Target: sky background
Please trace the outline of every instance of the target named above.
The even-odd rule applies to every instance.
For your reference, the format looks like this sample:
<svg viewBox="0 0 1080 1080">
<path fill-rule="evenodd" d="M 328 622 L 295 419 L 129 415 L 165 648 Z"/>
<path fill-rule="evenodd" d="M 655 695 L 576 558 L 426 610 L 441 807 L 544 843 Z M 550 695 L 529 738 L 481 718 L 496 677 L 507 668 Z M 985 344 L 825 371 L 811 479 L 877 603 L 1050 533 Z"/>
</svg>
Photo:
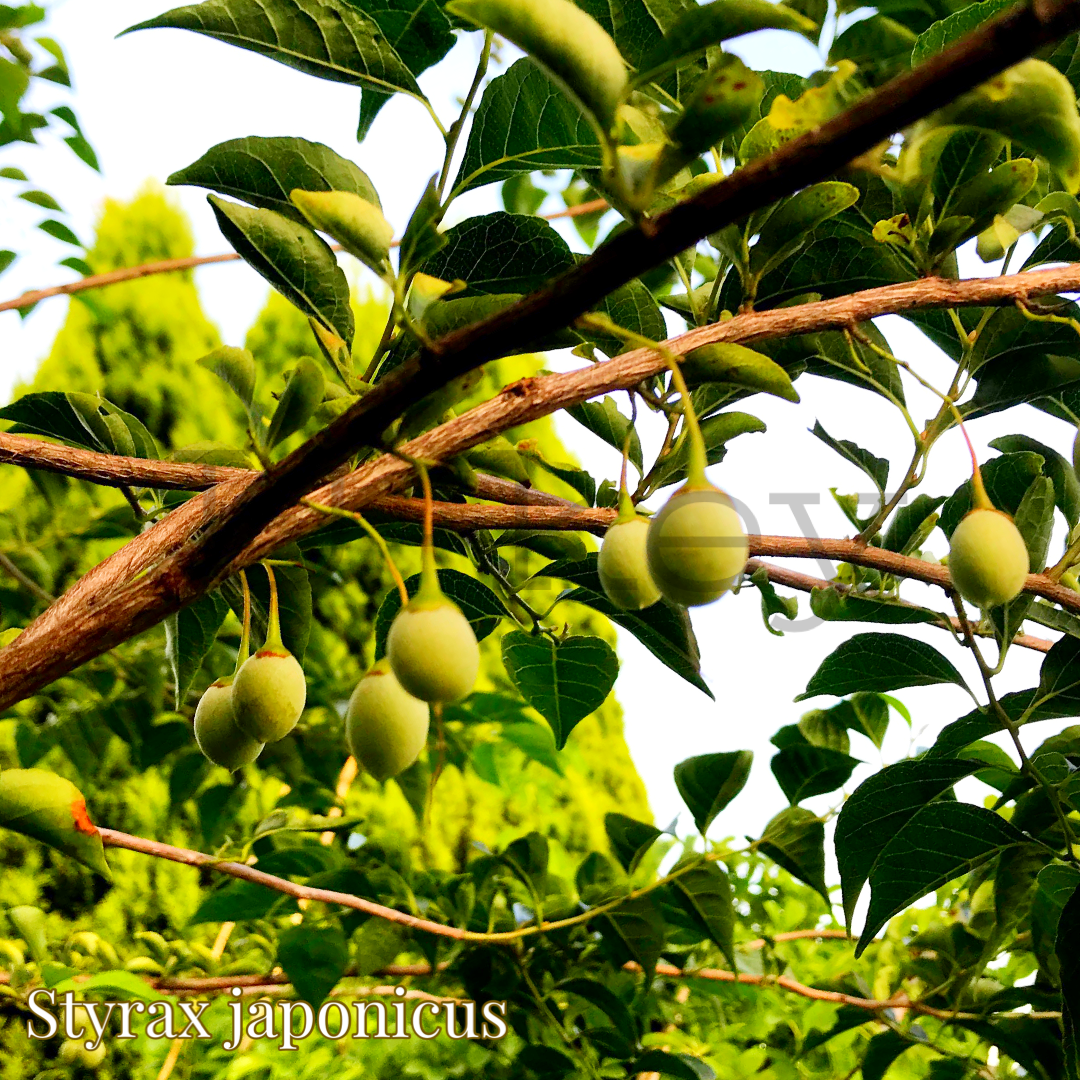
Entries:
<svg viewBox="0 0 1080 1080">
<path fill-rule="evenodd" d="M 68 0 L 54 4 L 46 31 L 64 45 L 73 75 L 76 111 L 102 163 L 100 176 L 85 167 L 59 142 L 0 151 L 0 165 L 16 162 L 62 203 L 77 234 L 89 241 L 104 198 L 130 198 L 149 180 L 161 181 L 220 141 L 244 135 L 300 135 L 329 145 L 369 173 L 399 234 L 430 176 L 441 164 L 441 140 L 420 104 L 399 96 L 385 107 L 364 144 L 355 143 L 358 91 L 306 76 L 264 58 L 185 32 L 159 29 L 116 39 L 119 30 L 166 9 L 167 0 L 111 0 L 106 4 Z M 716 820 L 712 836 L 756 834 L 786 802 L 768 767 L 771 734 L 826 701 L 793 702 L 824 657 L 863 626 L 806 624 L 778 639 L 764 629 L 756 589 L 693 612 L 705 678 L 715 693 L 714 702 L 665 669 L 628 634 L 619 633 L 621 671 L 615 691 L 626 713 L 626 736 L 661 827 L 681 813 L 680 834 L 693 829 L 672 780 L 673 765 L 695 754 L 751 748 L 757 756 L 747 790 Z M 842 537 L 852 532 L 828 491 L 865 492 L 869 481 L 808 433 L 816 419 L 835 437 L 851 440 L 892 461 L 894 484 L 911 457 L 910 437 L 901 417 L 875 396 L 828 380 L 800 378 L 800 405 L 760 396 L 738 405 L 766 421 L 770 432 L 735 439 L 724 462 L 711 470 L 712 479 L 748 507 L 748 532 L 803 534 L 785 495 L 804 497 L 816 535 Z M 912 712 L 911 730 L 895 713 L 882 755 L 867 739 L 853 736 L 851 753 L 866 762 L 850 783 L 932 741 L 938 730 L 973 707 L 963 690 L 952 686 L 905 690 L 898 695 Z M 0 246 L 27 253 L 0 280 L 0 298 L 71 279 L 55 262 L 72 251 L 33 228 L 41 215 L 4 195 L 0 219 Z M 204 307 L 227 343 L 239 346 L 268 293 L 264 280 L 242 263 L 202 268 L 195 274 Z M 22 321 L 16 313 L 0 313 L 0 400 L 7 400 L 15 383 L 32 375 L 63 319 L 69 300 L 53 298 Z M 1024 406 L 970 425 L 981 458 L 994 456 L 985 444 L 997 435 L 1026 430 L 1070 457 L 1074 431 L 1070 426 Z M 730 47 L 752 66 L 808 73 L 822 65 L 814 47 L 794 35 L 767 32 L 741 39 Z M 455 101 L 470 81 L 481 36 L 465 35 L 445 62 L 419 80 L 446 123 L 456 115 Z M 948 387 L 952 365 L 906 322 L 892 316 L 879 321 L 895 352 L 938 386 Z M 959 431 L 940 440 L 921 491 L 948 494 L 971 473 Z M 566 443 L 597 475 L 617 478 L 618 456 L 562 413 L 556 423 Z M 228 251 L 201 190 L 175 188 L 175 197 L 191 218 L 198 255 Z M 1016 648 L 997 684 L 999 693 L 1036 684 L 1041 655 Z M 977 686 L 974 662 L 937 629 L 904 629 L 934 644 Z M 455 202 L 447 222 L 498 208 L 498 187 L 490 185 Z M 918 424 L 936 412 L 936 399 L 905 375 L 910 411 Z M 904 596 L 941 609 L 947 606 L 938 590 L 908 583 Z M 1060 726 L 1043 723 L 1024 729 L 1029 748 Z M 980 801 L 990 791 L 974 779 L 961 784 L 960 794 Z M 972 255 L 961 263 L 966 276 L 996 273 Z M 49 87 L 36 104 L 48 107 L 64 101 L 64 92 Z M 936 532 L 927 546 L 939 556 L 948 550 L 943 534 Z M 805 561 L 791 563 L 804 572 L 829 575 L 833 572 Z M 566 370 L 583 361 L 555 355 L 550 366 Z M 366 272 L 345 256 L 347 270 L 361 286 Z M 825 795 L 808 805 L 823 812 L 839 799 Z M 654 424 L 644 431 L 646 450 L 658 446 Z M 810 616 L 807 597 L 800 597 L 800 621 Z M 580 250 L 574 231 L 564 224 L 564 235 Z M 1061 551 L 1056 537 L 1050 559 Z"/>
</svg>

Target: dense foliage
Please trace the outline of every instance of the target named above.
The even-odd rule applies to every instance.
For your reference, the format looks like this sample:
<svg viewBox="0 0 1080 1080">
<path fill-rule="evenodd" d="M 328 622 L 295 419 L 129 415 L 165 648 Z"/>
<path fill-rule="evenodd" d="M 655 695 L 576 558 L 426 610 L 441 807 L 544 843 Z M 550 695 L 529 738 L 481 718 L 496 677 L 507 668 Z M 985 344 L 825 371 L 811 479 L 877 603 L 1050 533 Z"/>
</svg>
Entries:
<svg viewBox="0 0 1080 1080">
<path fill-rule="evenodd" d="M 225 238 L 277 291 L 243 348 L 221 346 L 183 275 L 115 286 L 73 310 L 36 382 L 1 412 L 19 470 L 3 475 L 0 802 L 5 897 L 3 1077 L 95 1067 L 107 1075 L 459 1075 L 499 1077 L 920 1076 L 1078 1077 L 1080 726 L 1061 724 L 1078 714 L 1080 540 L 1051 555 L 1055 526 L 1080 523 L 1078 469 L 1028 432 L 1009 435 L 954 493 L 919 491 L 934 446 L 954 426 L 1025 403 L 1080 428 L 1080 316 L 1073 302 L 1006 270 L 1018 250 L 1031 250 L 1022 270 L 1073 260 L 1080 214 L 1080 35 L 1065 38 L 958 97 L 818 183 L 802 182 L 607 295 L 587 314 L 512 337 L 520 311 L 557 309 L 559 280 L 582 281 L 625 236 L 662 234 L 679 204 L 710 210 L 709 194 L 830 121 L 1011 7 L 1005 0 L 880 3 L 872 10 L 809 0 L 651 3 L 553 0 L 207 0 L 140 25 L 192 29 L 361 90 L 360 140 L 392 92 L 416 98 L 445 136 L 446 154 L 410 221 L 389 223 L 363 170 L 302 135 L 231 140 L 169 180 L 206 189 Z M 707 694 L 688 610 L 738 586 L 773 620 L 796 617 L 799 588 L 820 620 L 868 623 L 822 660 L 801 697 L 830 700 L 774 734 L 771 769 L 790 804 L 746 842 L 706 836 L 750 776 L 749 751 L 697 755 L 677 766 L 675 780 L 699 835 L 679 842 L 654 826 L 622 740 L 611 619 L 672 672 Z M 744 403 L 759 392 L 794 400 L 806 375 L 861 386 L 869 409 L 898 412 L 912 433 L 911 461 L 893 488 L 891 462 L 818 426 L 814 435 L 873 482 L 878 504 L 863 518 L 857 496 L 836 494 L 856 536 L 835 581 L 812 581 L 758 561 L 730 500 L 705 477 L 735 437 L 765 428 Z M 257 1031 L 227 1051 L 229 986 L 294 1003 L 391 997 L 386 980 L 460 1002 L 505 1002 L 509 1033 L 398 1042 L 308 1037 L 294 1059 Z M 108 999 L 210 993 L 214 1041 L 110 1041 L 103 1063 L 25 1036 L 27 997 L 42 986 Z M 229 715 L 252 738 L 244 671 L 293 656 L 303 665 L 299 723 L 231 776 L 201 754 L 191 729 L 199 699 L 240 660 Z M 364 671 L 375 664 L 433 703 L 427 748 L 391 781 L 357 775 L 342 738 L 345 705 Z M 878 746 L 904 708 L 893 692 L 937 683 L 967 688 L 975 704 L 919 755 L 887 765 L 848 794 L 854 737 Z M 899 310 L 956 364 L 936 415 L 920 428 L 906 407 L 905 380 L 928 381 L 875 327 L 818 303 L 884 285 L 873 315 Z M 110 208 L 88 262 L 95 271 L 182 253 L 191 243 L 159 193 Z M 88 663 L 15 695 L 63 604 L 116 613 Z M 811 78 L 749 69 L 723 44 L 760 28 L 802 35 L 822 48 L 823 70 Z M 479 64 L 459 117 L 445 126 L 415 80 L 479 25 Z M 265 497 L 332 452 L 345 468 L 301 507 L 298 495 L 244 536 L 251 503 L 228 503 L 241 479 Z M 546 417 L 559 408 L 623 455 L 622 477 L 595 477 L 566 460 Z M 411 677 L 395 634 L 411 615 L 451 610 L 468 620 L 451 647 L 410 652 Z M 1001 696 L 994 683 L 1016 648 L 1044 651 L 1040 685 Z M 596 261 L 583 260 L 538 212 L 550 187 L 561 193 Z M 441 227 L 457 195 L 499 181 L 505 209 Z M 996 294 L 962 294 L 957 252 L 962 249 L 1002 268 Z M 938 627 L 943 644 L 975 654 L 982 685 L 971 689 L 946 654 L 904 629 Z M 325 236 L 360 261 L 385 290 L 358 299 Z M 534 351 L 562 347 L 591 362 L 584 374 L 547 375 Z M 76 601 L 82 574 L 127 568 L 92 605 Z M 473 692 L 416 689 L 459 681 L 474 636 L 483 662 Z M 658 457 L 643 457 L 638 414 L 668 423 Z M 142 838 L 212 853 L 199 875 Z M 907 577 L 942 586 L 939 608 L 900 597 Z M 935 528 L 954 541 L 952 572 L 922 552 Z M 972 775 L 995 791 L 982 805 L 957 799 L 954 786 Z M 501 70 L 491 56 L 495 33 L 528 54 Z M 602 562 L 587 532 L 633 537 Z M 491 360 L 476 341 L 493 326 L 510 335 Z M 1030 748 L 1021 729 L 1048 720 L 1054 732 Z M 779 554 L 814 556 L 821 546 L 795 537 Z M 854 943 L 846 935 L 867 885 L 870 900 Z M 639 506 L 659 492 L 667 505 L 639 524 Z M 670 318 L 696 333 L 663 346 Z M 838 810 L 821 816 L 802 804 L 826 794 Z M 199 578 L 200 552 L 228 555 Z M 827 879 L 826 842 L 834 850 L 840 886 Z M 1026 622 L 1050 628 L 1054 642 L 1025 635 Z M 245 664 L 248 588 L 254 656 Z"/>
</svg>

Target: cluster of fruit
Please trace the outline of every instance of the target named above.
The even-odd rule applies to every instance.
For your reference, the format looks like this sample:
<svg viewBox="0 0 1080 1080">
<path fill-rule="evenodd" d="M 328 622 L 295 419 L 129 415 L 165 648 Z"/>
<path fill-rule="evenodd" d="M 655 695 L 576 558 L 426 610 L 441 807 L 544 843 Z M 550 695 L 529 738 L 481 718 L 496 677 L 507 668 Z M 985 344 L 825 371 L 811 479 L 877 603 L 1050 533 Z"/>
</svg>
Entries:
<svg viewBox="0 0 1080 1080">
<path fill-rule="evenodd" d="M 420 592 L 395 616 L 387 640 L 387 657 L 377 661 L 357 685 L 348 704 L 345 727 L 347 745 L 359 764 L 380 781 L 398 774 L 414 762 L 427 741 L 430 704 L 456 702 L 471 693 L 479 671 L 479 648 L 473 629 L 460 609 L 442 593 L 434 571 L 425 574 Z M 235 674 L 215 681 L 201 697 L 194 720 L 195 737 L 204 755 L 213 763 L 234 771 L 255 761 L 267 743 L 287 737 L 299 720 L 306 703 L 306 682 L 301 665 L 281 641 L 277 591 L 272 569 L 267 566 L 271 587 L 267 640 L 253 656 L 246 655 L 251 604 L 245 583 L 244 631 Z"/>
<path fill-rule="evenodd" d="M 682 606 L 700 606 L 716 600 L 739 580 L 748 558 L 748 537 L 728 495 L 700 478 L 681 487 L 651 520 L 639 514 L 627 498 L 623 500 L 619 515 L 604 536 L 598 560 L 598 574 L 608 599 L 621 610 L 640 610 L 657 602 L 661 596 Z"/>
</svg>

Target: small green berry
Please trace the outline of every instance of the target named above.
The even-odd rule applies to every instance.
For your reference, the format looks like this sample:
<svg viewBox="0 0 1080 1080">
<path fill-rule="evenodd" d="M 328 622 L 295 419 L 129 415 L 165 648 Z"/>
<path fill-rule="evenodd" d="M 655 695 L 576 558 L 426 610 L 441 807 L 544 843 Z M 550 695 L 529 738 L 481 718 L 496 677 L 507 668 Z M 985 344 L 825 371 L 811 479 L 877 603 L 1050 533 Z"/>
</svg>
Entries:
<svg viewBox="0 0 1080 1080">
<path fill-rule="evenodd" d="M 622 610 L 638 610 L 649 607 L 660 599 L 661 594 L 649 571 L 647 555 L 647 538 L 649 531 L 649 520 L 643 517 L 635 516 L 624 520 L 618 520 L 609 527 L 603 538 L 597 565 L 599 577 L 605 594 L 611 603 Z"/>
<path fill-rule="evenodd" d="M 999 606 L 1015 598 L 1022 591 L 1029 568 L 1029 556 L 1025 542 L 1009 515 L 997 510 L 977 508 L 965 515 L 952 534 L 950 541 L 949 570 L 953 583 L 964 599 L 984 610 Z"/>
<path fill-rule="evenodd" d="M 748 555 L 748 540 L 741 521 L 728 496 L 716 488 L 687 485 L 675 493 L 650 523 L 647 538 L 648 566 L 653 579 L 663 595 L 673 602 L 687 606 L 700 606 L 714 601 L 736 584 L 745 566 Z"/>
<path fill-rule="evenodd" d="M 263 648 L 250 657 L 236 674 L 233 685 L 233 704 L 237 726 L 251 738 L 264 743 L 279 741 L 291 732 L 302 714 L 306 700 L 306 684 L 303 669 L 294 656 L 282 646 Z"/>
<path fill-rule="evenodd" d="M 443 596 L 433 599 L 415 599 L 398 613 L 391 626 L 387 641 L 387 654 L 394 673 L 403 688 L 414 697 L 427 702 L 454 702 L 466 697 L 474 687 L 479 669 L 479 648 L 473 629 L 457 605 Z"/>
<path fill-rule="evenodd" d="M 264 744 L 248 735 L 237 726 L 233 703 L 233 677 L 227 677 L 218 680 L 209 686 L 199 701 L 194 720 L 194 733 L 200 749 L 206 758 L 213 763 L 233 771 L 256 760 L 261 752 Z"/>
<path fill-rule="evenodd" d="M 363 768 L 377 780 L 382 781 L 399 774 L 416 760 L 427 741 L 430 711 L 428 705 L 405 691 L 392 671 L 388 660 L 384 657 L 359 681 L 350 699 L 346 714 L 345 729 L 347 744 L 352 755 Z"/>
</svg>

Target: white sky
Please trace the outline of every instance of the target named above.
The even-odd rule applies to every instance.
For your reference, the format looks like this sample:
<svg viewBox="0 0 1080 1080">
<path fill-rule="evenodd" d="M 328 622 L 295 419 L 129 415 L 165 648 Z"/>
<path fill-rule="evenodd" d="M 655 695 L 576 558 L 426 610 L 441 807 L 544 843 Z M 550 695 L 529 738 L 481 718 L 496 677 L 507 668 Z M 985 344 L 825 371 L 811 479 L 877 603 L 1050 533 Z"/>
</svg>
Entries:
<svg viewBox="0 0 1080 1080">
<path fill-rule="evenodd" d="M 129 197 L 149 178 L 161 180 L 220 141 L 243 135 L 304 135 L 355 159 L 373 178 L 388 216 L 399 231 L 441 157 L 439 138 L 419 104 L 399 96 L 384 109 L 363 146 L 354 141 L 359 96 L 354 89 L 304 76 L 272 61 L 181 31 L 150 31 L 115 40 L 120 29 L 165 10 L 168 0 L 112 0 L 108 3 L 56 2 L 48 30 L 68 51 L 76 89 L 76 110 L 103 164 L 101 177 L 84 168 L 63 145 L 0 151 L 0 165 L 16 162 L 67 208 L 77 233 L 89 239 L 104 196 Z M 715 823 L 713 836 L 756 834 L 785 801 L 768 768 L 771 734 L 820 702 L 793 703 L 822 659 L 851 634 L 874 627 L 827 625 L 775 639 L 762 626 L 755 589 L 693 612 L 703 659 L 703 674 L 716 693 L 716 704 L 666 670 L 628 634 L 619 634 L 622 670 L 615 690 L 625 710 L 629 746 L 647 786 L 657 823 L 664 825 L 681 812 L 680 833 L 693 828 L 672 781 L 672 766 L 691 755 L 749 748 L 757 754 L 748 788 Z M 808 507 L 818 536 L 847 536 L 851 531 L 828 491 L 866 491 L 868 480 L 808 433 L 817 418 L 834 437 L 850 439 L 892 461 L 894 484 L 912 453 L 904 422 L 878 398 L 834 381 L 800 379 L 801 405 L 761 396 L 739 406 L 767 421 L 770 434 L 738 438 L 712 478 L 751 509 L 750 532 L 801 533 L 787 504 L 770 502 L 770 494 L 807 493 L 821 501 Z M 228 343 L 239 344 L 268 292 L 263 280 L 241 263 L 197 271 L 203 304 Z M 15 313 L 0 314 L 0 401 L 16 380 L 30 376 L 62 321 L 68 300 L 54 298 L 22 322 Z M 5 218 L 0 245 L 29 253 L 0 279 L 0 297 L 66 280 L 71 276 L 54 262 L 71 251 L 32 228 L 40 216 L 33 207 L 12 222 Z M 940 728 L 972 707 L 963 690 L 947 687 L 900 691 L 914 717 L 914 735 L 894 716 L 883 760 L 907 756 L 910 744 L 928 745 Z M 1024 407 L 970 425 L 978 450 L 998 435 L 1025 429 L 1069 456 L 1074 432 L 1064 423 Z M 732 47 L 753 66 L 807 72 L 819 66 L 814 49 L 792 35 L 767 33 L 743 39 Z M 421 82 L 446 120 L 471 76 L 478 38 L 474 34 Z M 903 321 L 892 316 L 881 323 L 896 352 L 943 388 L 948 385 L 951 364 Z M 922 490 L 946 495 L 970 473 L 959 433 L 953 432 L 941 441 Z M 201 190 L 178 188 L 175 194 L 193 221 L 199 255 L 227 251 Z M 615 478 L 617 456 L 567 418 L 560 417 L 560 432 L 586 465 Z M 1040 655 L 1015 648 L 998 692 L 1036 683 Z M 907 630 L 940 648 L 976 686 L 979 680 L 972 661 L 939 630 Z M 497 187 L 488 187 L 455 205 L 453 217 L 497 208 Z M 908 379 L 909 406 L 917 423 L 937 410 L 933 397 Z M 879 764 L 879 754 L 867 740 L 855 736 L 851 752 L 868 762 L 849 787 Z M 904 595 L 942 609 L 944 597 L 934 589 L 908 584 Z M 1028 746 L 1037 745 L 1054 727 L 1041 723 L 1025 732 Z M 972 258 L 964 267 L 967 274 L 994 273 Z M 968 780 L 968 795 L 980 800 L 989 790 Z M 945 539 L 937 532 L 929 547 L 944 555 Z M 829 808 L 833 796 L 810 803 L 817 811 Z M 5 216 L 12 206 L 11 189 L 2 194 Z M 556 362 L 562 368 L 581 362 L 569 357 Z M 810 616 L 804 596 L 799 617 Z"/>
</svg>

